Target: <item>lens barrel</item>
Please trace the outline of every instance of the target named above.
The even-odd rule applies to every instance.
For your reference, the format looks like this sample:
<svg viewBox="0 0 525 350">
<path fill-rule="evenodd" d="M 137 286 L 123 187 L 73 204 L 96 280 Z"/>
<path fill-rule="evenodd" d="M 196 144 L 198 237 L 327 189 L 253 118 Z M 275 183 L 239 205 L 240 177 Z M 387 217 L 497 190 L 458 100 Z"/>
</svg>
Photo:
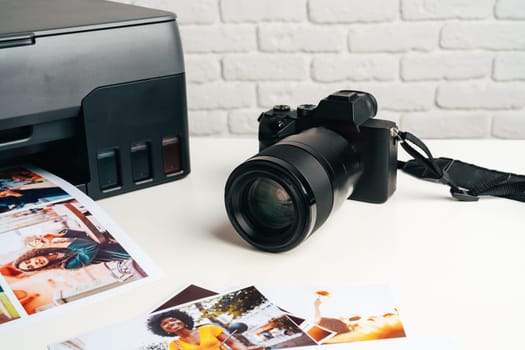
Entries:
<svg viewBox="0 0 525 350">
<path fill-rule="evenodd" d="M 355 145 L 343 136 L 329 129 L 322 127 L 316 127 L 288 137 L 262 151 L 237 167 L 228 178 L 225 190 L 225 205 L 230 220 L 241 237 L 257 248 L 273 252 L 279 252 L 292 249 L 308 237 L 323 224 L 333 210 L 347 198 L 353 185 L 362 173 L 362 166 Z"/>
</svg>

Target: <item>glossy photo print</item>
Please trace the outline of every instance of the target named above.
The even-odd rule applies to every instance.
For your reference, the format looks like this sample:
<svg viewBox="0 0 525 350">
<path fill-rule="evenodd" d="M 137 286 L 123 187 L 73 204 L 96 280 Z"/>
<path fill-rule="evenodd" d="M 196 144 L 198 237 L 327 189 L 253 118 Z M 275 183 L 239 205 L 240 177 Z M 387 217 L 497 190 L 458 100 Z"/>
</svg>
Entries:
<svg viewBox="0 0 525 350">
<path fill-rule="evenodd" d="M 159 271 L 134 243 L 91 199 L 67 182 L 43 170 L 30 167 L 0 169 L 0 178 L 3 193 L 0 197 L 2 209 L 0 216 L 0 285 L 17 313 L 10 318 L 13 322 L 5 322 L 1 326 L 13 325 L 35 315 L 42 315 L 44 311 L 60 312 L 74 302 L 86 301 L 123 286 L 128 287 L 160 275 Z"/>
<path fill-rule="evenodd" d="M 337 344 L 364 341 L 405 338 L 406 334 L 399 312 L 387 287 L 383 285 L 340 285 L 334 286 L 318 285 L 297 287 L 291 286 L 282 286 L 278 288 L 266 288 L 262 290 L 272 301 L 293 315 L 293 320 L 315 338 L 321 344 Z"/>
<path fill-rule="evenodd" d="M 264 295 L 282 309 L 286 311 L 289 318 L 314 340 L 318 345 L 327 344 L 343 344 L 363 341 L 397 339 L 404 341 L 407 336 L 397 308 L 388 288 L 384 285 L 336 285 L 329 288 L 325 285 L 283 286 L 262 288 Z M 211 295 L 215 292 L 191 284 L 162 304 L 156 311 L 207 295 Z M 391 346 L 382 342 L 384 349 L 397 348 L 399 341 Z"/>
<path fill-rule="evenodd" d="M 212 350 L 241 349 L 259 350 L 268 349 L 279 349 L 317 345 L 314 341 L 289 318 L 282 310 L 272 303 L 254 287 L 248 287 L 159 311 L 132 321 L 113 327 L 98 330 L 92 333 L 49 346 L 51 350 L 77 349 L 88 350 L 96 350 L 105 348 L 115 350 L 167 350 L 208 349 Z"/>
<path fill-rule="evenodd" d="M 86 208 L 74 199 L 35 208 L 14 212 L 2 217 L 0 236 L 0 272 L 28 315 L 32 314 L 96 294 L 105 289 L 110 289 L 146 276 L 146 274 L 125 248 L 105 228 L 100 225 Z"/>
<path fill-rule="evenodd" d="M 30 170 L 20 167 L 0 169 L 0 215 L 7 212 L 36 206 L 40 204 L 47 203 L 71 197 L 65 190 L 46 178 Z"/>
</svg>

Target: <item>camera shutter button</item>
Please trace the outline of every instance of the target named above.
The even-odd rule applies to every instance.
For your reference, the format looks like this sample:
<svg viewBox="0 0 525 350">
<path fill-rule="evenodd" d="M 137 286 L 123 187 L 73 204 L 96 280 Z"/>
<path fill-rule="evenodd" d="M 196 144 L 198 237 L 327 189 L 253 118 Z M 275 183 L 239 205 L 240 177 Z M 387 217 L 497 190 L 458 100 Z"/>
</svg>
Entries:
<svg viewBox="0 0 525 350">
<path fill-rule="evenodd" d="M 300 118 L 308 116 L 317 106 L 313 104 L 302 104 L 297 107 L 297 116 Z"/>
</svg>

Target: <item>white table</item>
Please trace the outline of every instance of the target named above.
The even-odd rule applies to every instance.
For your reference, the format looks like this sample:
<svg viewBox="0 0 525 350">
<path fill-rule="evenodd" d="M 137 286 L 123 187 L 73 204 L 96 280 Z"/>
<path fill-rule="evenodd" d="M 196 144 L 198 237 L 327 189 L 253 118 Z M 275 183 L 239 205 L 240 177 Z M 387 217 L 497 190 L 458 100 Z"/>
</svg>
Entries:
<svg viewBox="0 0 525 350">
<path fill-rule="evenodd" d="M 475 203 L 458 202 L 450 199 L 446 186 L 427 183 L 399 173 L 396 193 L 386 204 L 377 205 L 348 201 L 309 239 L 290 252 L 274 254 L 254 250 L 238 237 L 228 221 L 223 204 L 223 192 L 226 179 L 233 168 L 257 151 L 257 139 L 253 138 L 192 138 L 191 143 L 192 173 L 184 180 L 99 201 L 100 205 L 129 233 L 166 274 L 166 278 L 105 298 L 95 304 L 75 306 L 59 316 L 43 317 L 18 327 L 0 330 L 0 349 L 45 349 L 47 344 L 143 314 L 181 288 L 191 283 L 210 288 L 222 288 L 234 285 L 303 284 L 316 280 L 322 283 L 388 283 L 393 290 L 409 337 L 443 336 L 452 338 L 458 349 L 524 349 L 525 285 L 525 204 L 505 199 L 485 198 Z M 462 141 L 429 141 L 428 145 L 436 156 L 447 156 L 491 168 L 525 174 L 525 163 L 523 159 L 524 141 L 466 140 Z"/>
</svg>

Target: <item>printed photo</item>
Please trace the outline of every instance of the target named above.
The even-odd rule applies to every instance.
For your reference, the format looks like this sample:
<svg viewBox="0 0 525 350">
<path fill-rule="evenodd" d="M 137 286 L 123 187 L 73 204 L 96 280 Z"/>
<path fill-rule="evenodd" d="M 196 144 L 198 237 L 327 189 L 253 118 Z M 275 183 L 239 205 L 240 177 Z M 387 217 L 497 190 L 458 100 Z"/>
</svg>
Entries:
<svg viewBox="0 0 525 350">
<path fill-rule="evenodd" d="M 310 323 L 306 321 L 300 322 L 300 328 L 304 330 L 316 343 L 321 344 L 325 343 L 337 333 L 337 332 L 326 329 L 315 324 Z"/>
<path fill-rule="evenodd" d="M 85 206 L 75 199 L 64 201 L 4 214 L 0 219 L 0 272 L 27 314 L 30 315 L 111 289 L 147 276 L 143 269 L 114 236 L 103 227 Z"/>
<path fill-rule="evenodd" d="M 188 303 L 201 299 L 217 295 L 219 293 L 197 286 L 192 284 L 183 289 L 156 308 L 151 312 L 155 312 L 174 307 L 180 305 Z"/>
<path fill-rule="evenodd" d="M 0 285 L 0 324 L 8 322 L 19 318 L 20 316 L 15 307 L 11 301 L 8 296 L 4 291 L 2 287 Z"/>
<path fill-rule="evenodd" d="M 264 294 L 278 306 L 287 313 L 289 318 L 314 340 L 318 344 L 334 344 L 370 340 L 401 338 L 406 338 L 405 330 L 392 297 L 386 285 L 339 285 L 328 289 L 317 286 L 298 287 L 288 286 L 281 286 L 277 288 L 267 288 L 263 290 Z M 215 292 L 194 285 L 190 285 L 161 305 L 157 310 L 199 298 L 206 295 L 211 295 Z"/>
<path fill-rule="evenodd" d="M 72 197 L 68 193 L 54 183 L 32 171 L 19 167 L 0 169 L 0 214 L 16 210 L 33 207 L 42 204 L 64 199 Z"/>
<path fill-rule="evenodd" d="M 406 334 L 397 309 L 388 289 L 385 285 L 349 286 L 339 285 L 328 288 L 325 286 L 282 286 L 276 289 L 263 289 L 264 294 L 277 305 L 281 306 L 290 313 L 292 318 L 298 325 L 309 333 L 316 334 L 313 339 L 319 339 L 319 344 L 332 344 L 372 340 L 399 338 L 405 338 Z M 315 324 L 320 328 L 311 328 Z"/>
<path fill-rule="evenodd" d="M 273 304 L 254 287 L 250 287 L 210 297 L 150 314 L 144 317 L 111 328 L 107 328 L 57 344 L 49 346 L 50 350 L 71 349 L 91 350 L 106 348 L 116 350 L 155 350 L 220 349 L 247 350 L 279 349 L 315 345 L 317 344 L 302 330 L 279 308 Z"/>
</svg>

